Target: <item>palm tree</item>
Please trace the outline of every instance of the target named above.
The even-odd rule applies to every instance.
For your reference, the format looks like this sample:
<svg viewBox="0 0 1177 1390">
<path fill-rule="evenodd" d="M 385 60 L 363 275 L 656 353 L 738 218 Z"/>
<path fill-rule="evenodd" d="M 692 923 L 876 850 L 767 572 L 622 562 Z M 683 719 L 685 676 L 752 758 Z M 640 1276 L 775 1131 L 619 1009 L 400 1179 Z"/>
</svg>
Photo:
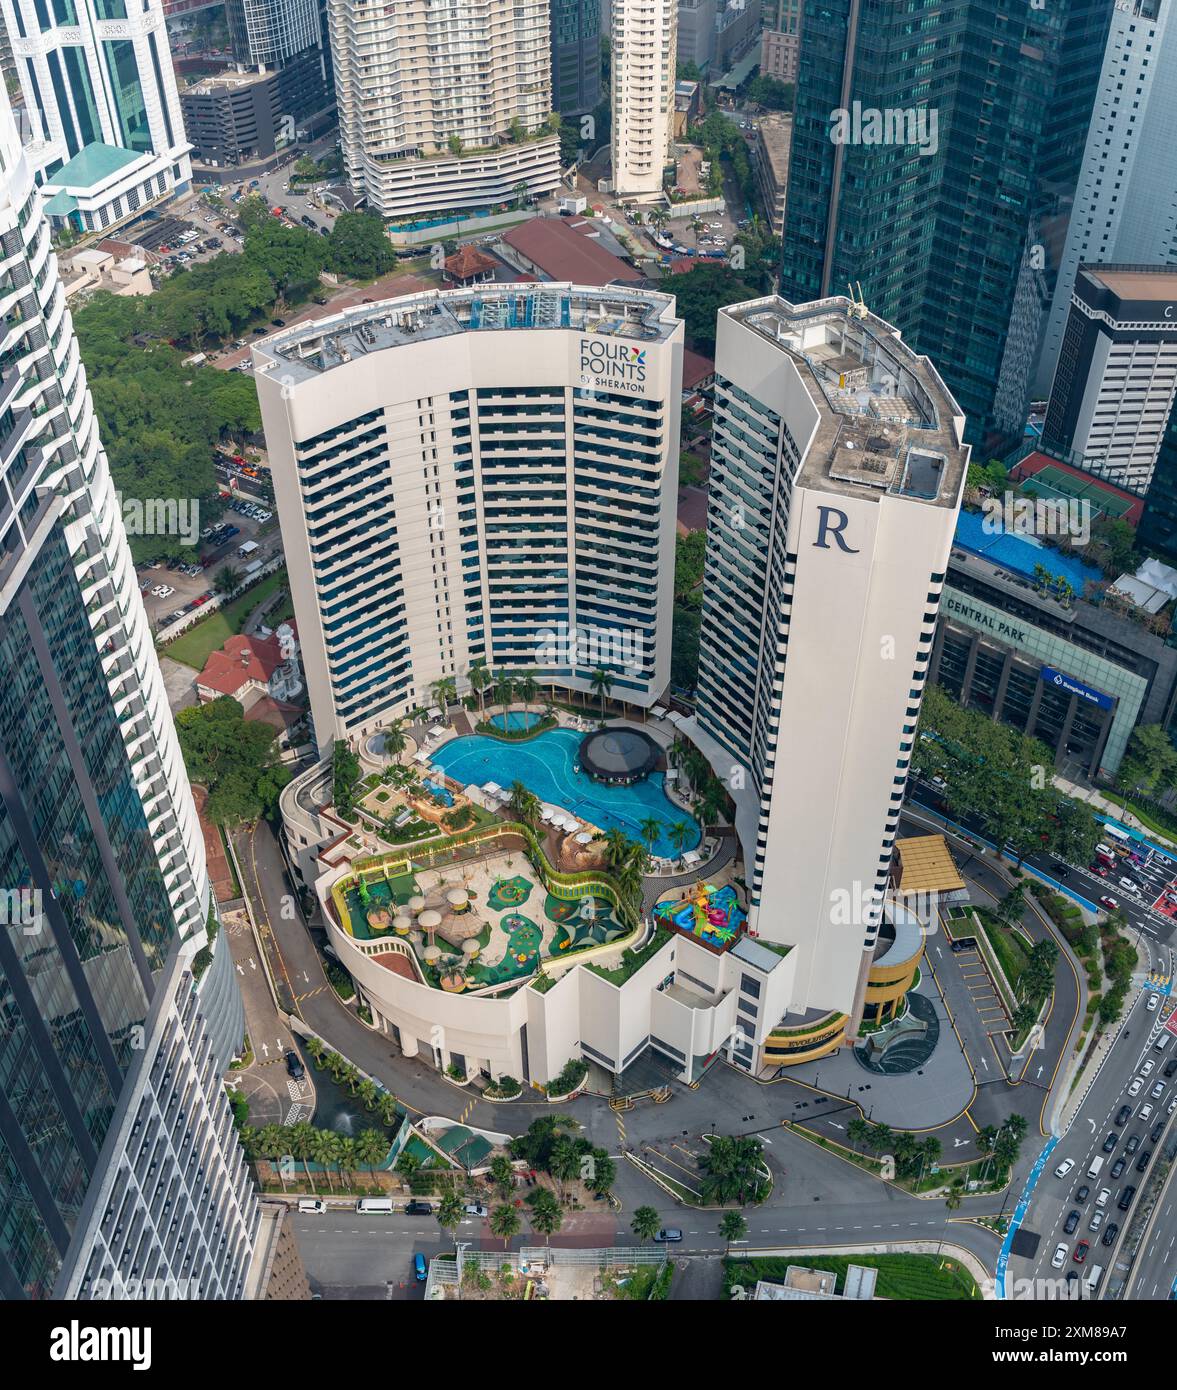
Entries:
<svg viewBox="0 0 1177 1390">
<path fill-rule="evenodd" d="M 533 827 L 538 818 L 541 807 L 539 799 L 521 781 L 514 781 L 510 789 L 510 799 L 509 804 L 512 815 L 518 820 Z"/>
<path fill-rule="evenodd" d="M 667 749 L 667 759 L 670 766 L 678 768 L 682 765 L 690 750 L 691 745 L 680 735 L 676 735 Z"/>
<path fill-rule="evenodd" d="M 717 778 L 711 778 L 705 786 L 697 809 L 704 822 L 709 825 L 713 825 L 717 823 L 726 806 L 727 796 L 722 784 Z"/>
<path fill-rule="evenodd" d="M 954 1211 L 960 1207 L 962 1199 L 960 1191 L 953 1187 L 948 1193 L 945 1200 L 945 1204 L 949 1211 Z"/>
<path fill-rule="evenodd" d="M 847 1134 L 849 1139 L 856 1144 L 864 1145 L 868 1142 L 871 1131 L 871 1125 L 860 1115 L 850 1121 L 847 1127 Z"/>
<path fill-rule="evenodd" d="M 435 1213 L 438 1223 L 442 1228 L 450 1230 L 452 1236 L 456 1241 L 456 1230 L 464 1215 L 462 1202 L 456 1193 L 451 1190 L 443 1194 Z"/>
<path fill-rule="evenodd" d="M 217 574 L 214 579 L 214 589 L 217 594 L 226 597 L 235 591 L 241 583 L 241 573 L 231 565 L 225 565 Z"/>
<path fill-rule="evenodd" d="M 636 1208 L 631 1221 L 631 1229 L 641 1241 L 651 1240 L 662 1228 L 661 1217 L 656 1209 L 647 1205 Z"/>
<path fill-rule="evenodd" d="M 614 682 L 611 674 L 603 668 L 599 668 L 593 672 L 589 682 L 594 692 L 600 696 L 601 708 L 601 720 L 604 721 L 605 701 L 611 690 Z"/>
<path fill-rule="evenodd" d="M 478 700 L 480 716 L 485 713 L 484 702 L 484 692 L 494 681 L 493 672 L 481 661 L 470 668 L 468 677 L 471 687 L 476 693 Z"/>
<path fill-rule="evenodd" d="M 358 1097 L 367 1110 L 374 1110 L 378 1094 L 378 1089 L 375 1083 L 369 1078 L 365 1078 L 360 1083 L 358 1089 Z"/>
<path fill-rule="evenodd" d="M 648 851 L 652 852 L 654 846 L 659 840 L 662 829 L 662 823 L 657 817 L 649 816 L 641 820 L 639 828 L 640 833 L 647 846 Z"/>
<path fill-rule="evenodd" d="M 671 845 L 676 855 L 681 856 L 684 850 L 686 842 L 691 833 L 691 827 L 684 821 L 680 820 L 675 822 L 669 827 L 668 836 Z"/>
<path fill-rule="evenodd" d="M 521 1229 L 521 1219 L 517 1209 L 513 1204 L 506 1203 L 492 1208 L 489 1219 L 489 1226 L 492 1233 L 497 1237 L 503 1239 L 505 1250 L 508 1243 Z"/>
<path fill-rule="evenodd" d="M 494 693 L 496 702 L 500 704 L 505 716 L 509 704 L 514 694 L 515 685 L 512 679 L 504 674 L 498 677 L 495 683 Z"/>
<path fill-rule="evenodd" d="M 328 1130 L 316 1129 L 309 1147 L 310 1158 L 323 1167 L 328 1186 L 334 1191 L 329 1168 L 336 1160 L 340 1136 Z"/>
<path fill-rule="evenodd" d="M 384 752 L 394 758 L 399 758 L 407 745 L 407 738 L 403 731 L 403 720 L 398 718 L 392 721 L 382 732 Z"/>
<path fill-rule="evenodd" d="M 448 713 L 448 706 L 456 697 L 456 681 L 451 677 L 443 677 L 433 681 L 430 687 L 436 704 L 442 709 L 443 715 Z"/>
<path fill-rule="evenodd" d="M 316 1129 L 307 1122 L 303 1121 L 287 1127 L 291 1155 L 302 1161 L 309 1187 L 310 1179 L 308 1161 L 311 1157 L 311 1151 L 316 1139 Z"/>
<path fill-rule="evenodd" d="M 632 842 L 622 829 L 615 827 L 595 838 L 605 844 L 605 860 L 608 867 L 615 870 L 619 869 L 629 856 L 632 846 Z"/>
<path fill-rule="evenodd" d="M 357 1163 L 372 1170 L 387 1157 L 389 1145 L 386 1136 L 378 1129 L 371 1128 L 361 1131 L 355 1141 L 355 1156 Z"/>
<path fill-rule="evenodd" d="M 377 1111 L 379 1119 L 384 1125 L 391 1127 L 396 1121 L 398 1109 L 396 1097 L 387 1093 L 383 1093 L 378 1102 Z"/>
<path fill-rule="evenodd" d="M 356 1095 L 361 1078 L 359 1070 L 354 1064 L 345 1063 L 340 1071 L 339 1079 L 340 1083 L 347 1086 L 352 1097 Z"/>
<path fill-rule="evenodd" d="M 532 1194 L 530 1201 L 531 1210 L 530 1219 L 533 1229 L 539 1233 L 549 1237 L 559 1231 L 562 1225 L 562 1213 L 560 1205 L 555 1196 L 547 1188 L 537 1188 Z"/>
<path fill-rule="evenodd" d="M 580 1171 L 580 1156 L 572 1139 L 563 1135 L 554 1144 L 547 1164 L 548 1170 L 558 1183 L 561 1195 L 563 1195 L 563 1183 L 576 1177 Z"/>
<path fill-rule="evenodd" d="M 346 1175 L 354 1186 L 354 1173 L 358 1160 L 358 1149 L 357 1142 L 352 1136 L 346 1135 L 335 1136 L 334 1154 L 335 1160 L 338 1164 L 342 1175 Z"/>
<path fill-rule="evenodd" d="M 490 1167 L 490 1174 L 496 1185 L 500 1197 L 505 1198 L 513 1190 L 513 1176 L 514 1170 L 510 1160 L 503 1154 L 499 1154 L 492 1159 Z"/>
<path fill-rule="evenodd" d="M 531 703 L 539 695 L 539 686 L 532 672 L 527 672 L 517 680 L 516 687 L 519 698 L 523 701 L 526 711 Z"/>
<path fill-rule="evenodd" d="M 741 1213 L 736 1211 L 728 1211 L 722 1216 L 719 1227 L 719 1233 L 724 1239 L 728 1248 L 727 1252 L 729 1255 L 732 1242 L 742 1239 L 746 1234 L 748 1229 L 747 1222 Z"/>
</svg>

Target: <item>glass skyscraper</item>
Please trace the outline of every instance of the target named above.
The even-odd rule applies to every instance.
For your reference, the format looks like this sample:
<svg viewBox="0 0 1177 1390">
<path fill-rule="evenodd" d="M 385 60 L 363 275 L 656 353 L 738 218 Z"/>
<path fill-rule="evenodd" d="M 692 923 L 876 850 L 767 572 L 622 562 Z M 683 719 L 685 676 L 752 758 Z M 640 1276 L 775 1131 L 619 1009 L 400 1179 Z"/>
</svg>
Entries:
<svg viewBox="0 0 1177 1390">
<path fill-rule="evenodd" d="M 241 1294 L 259 1217 L 219 1078 L 242 1037 L 242 1008 L 224 943 L 202 973 L 194 958 L 205 943 L 209 893 L 203 845 L 56 265 L 42 208 L 7 102 L 0 98 L 0 644 L 0 1286 L 3 1298 L 162 1295 L 231 1298 Z"/>
<path fill-rule="evenodd" d="M 952 0 L 864 6 L 857 0 L 823 0 L 805 8 L 797 82 L 781 292 L 796 301 L 843 292 L 857 282 L 873 312 L 898 326 L 915 349 L 932 357 L 968 417 L 970 437 L 997 445 L 1020 432 L 1045 313 L 1065 238 L 1113 0 L 1069 0 L 1043 8 Z"/>
</svg>

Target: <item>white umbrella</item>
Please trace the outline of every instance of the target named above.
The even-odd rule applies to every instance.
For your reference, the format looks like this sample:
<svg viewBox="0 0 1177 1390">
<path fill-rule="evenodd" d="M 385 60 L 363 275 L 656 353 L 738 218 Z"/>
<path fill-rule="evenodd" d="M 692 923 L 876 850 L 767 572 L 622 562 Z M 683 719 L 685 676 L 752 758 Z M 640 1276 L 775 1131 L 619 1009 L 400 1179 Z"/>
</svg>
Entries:
<svg viewBox="0 0 1177 1390">
<path fill-rule="evenodd" d="M 591 843 L 594 837 L 589 832 L 582 832 L 576 835 L 576 843 L 583 845 L 587 845 Z"/>
<path fill-rule="evenodd" d="M 480 948 L 479 943 L 476 937 L 466 938 L 462 943 L 462 952 L 468 957 L 472 957 L 479 953 Z"/>
<path fill-rule="evenodd" d="M 423 955 L 424 959 L 429 962 L 433 962 L 439 959 L 441 955 L 441 949 L 435 945 L 431 945 L 424 948 Z"/>
<path fill-rule="evenodd" d="M 435 910 L 429 909 L 420 913 L 418 917 L 418 926 L 426 931 L 436 930 L 440 925 L 442 920 L 441 914 Z"/>
<path fill-rule="evenodd" d="M 468 895 L 466 890 L 456 887 L 449 890 L 447 894 L 447 900 L 450 905 L 454 907 L 465 907 L 468 902 Z"/>
<path fill-rule="evenodd" d="M 426 907 L 426 901 L 424 897 L 417 893 L 409 898 L 407 904 L 409 911 L 414 912 L 419 912 Z"/>
</svg>

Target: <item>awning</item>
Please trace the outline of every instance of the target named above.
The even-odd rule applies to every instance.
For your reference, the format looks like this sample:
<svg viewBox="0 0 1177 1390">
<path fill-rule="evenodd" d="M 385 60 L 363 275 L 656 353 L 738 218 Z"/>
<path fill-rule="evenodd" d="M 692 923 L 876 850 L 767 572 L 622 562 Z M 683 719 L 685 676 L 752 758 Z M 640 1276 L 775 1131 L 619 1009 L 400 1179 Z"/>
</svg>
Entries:
<svg viewBox="0 0 1177 1390">
<path fill-rule="evenodd" d="M 683 856 L 683 863 L 686 865 L 693 865 L 700 862 L 701 856 L 696 850 L 689 850 Z"/>
<path fill-rule="evenodd" d="M 435 724 L 428 731 L 430 737 L 439 737 L 448 732 L 447 728 L 441 725 Z"/>
<path fill-rule="evenodd" d="M 664 718 L 667 716 L 667 712 L 666 708 L 659 705 L 655 705 L 650 710 L 650 714 L 656 718 Z"/>
</svg>

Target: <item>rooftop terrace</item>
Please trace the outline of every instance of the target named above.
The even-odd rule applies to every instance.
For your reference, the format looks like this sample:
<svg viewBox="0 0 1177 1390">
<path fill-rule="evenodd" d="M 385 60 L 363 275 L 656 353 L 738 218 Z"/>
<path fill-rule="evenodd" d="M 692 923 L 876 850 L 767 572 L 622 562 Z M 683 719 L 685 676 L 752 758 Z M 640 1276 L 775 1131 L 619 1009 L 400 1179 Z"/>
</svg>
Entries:
<svg viewBox="0 0 1177 1390">
<path fill-rule="evenodd" d="M 803 383 L 822 415 L 798 481 L 843 494 L 883 493 L 946 507 L 956 506 L 969 453 L 961 442 L 965 417 L 929 359 L 912 352 L 893 327 L 843 295 L 796 306 L 776 296 L 724 308 L 721 313 L 749 327 L 797 363 Z"/>
<path fill-rule="evenodd" d="M 572 330 L 587 335 L 600 334 L 643 342 L 667 341 L 677 325 L 671 295 L 613 288 L 594 289 L 564 283 L 520 284 L 497 283 L 443 291 L 432 290 L 360 306 L 276 333 L 254 347 L 254 361 L 260 373 L 278 369 L 298 383 L 366 354 L 472 331 Z"/>
</svg>

